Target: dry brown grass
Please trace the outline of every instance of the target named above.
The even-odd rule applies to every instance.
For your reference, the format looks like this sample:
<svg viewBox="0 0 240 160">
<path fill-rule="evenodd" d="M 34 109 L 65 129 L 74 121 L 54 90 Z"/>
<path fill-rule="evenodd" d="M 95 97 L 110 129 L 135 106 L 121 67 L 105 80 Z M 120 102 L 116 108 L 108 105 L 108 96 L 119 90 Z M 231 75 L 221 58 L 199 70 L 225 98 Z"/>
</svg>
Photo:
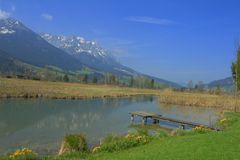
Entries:
<svg viewBox="0 0 240 160">
<path fill-rule="evenodd" d="M 107 97 L 118 97 L 125 96 L 146 95 L 158 95 L 158 90 L 132 88 L 112 86 L 106 85 L 90 85 L 75 83 L 52 82 L 42 81 L 25 80 L 17 79 L 12 79 L 0 78 L 0 98 L 9 97 L 7 98 L 13 97 L 17 97 L 32 98 L 41 97 L 66 99 L 77 99 Z"/>
<path fill-rule="evenodd" d="M 215 95 L 204 93 L 198 93 L 176 92 L 169 89 L 159 92 L 159 90 L 143 89 L 132 88 L 112 86 L 108 85 L 90 85 L 75 83 L 52 82 L 42 81 L 25 80 L 17 79 L 12 79 L 0 78 L 0 98 L 17 98 L 21 97 L 24 98 L 35 98 L 40 97 L 62 99 L 77 99 L 94 98 L 117 97 L 129 96 L 144 95 L 160 95 L 160 101 L 161 103 L 182 105 L 187 106 L 213 107 L 216 107 L 224 109 L 233 111 L 235 110 L 240 111 L 240 97 L 235 98 L 234 96 L 228 95 Z"/>
<path fill-rule="evenodd" d="M 164 90 L 164 91 L 160 93 L 160 101 L 161 103 L 172 104 L 182 105 L 191 106 L 210 107 L 216 107 L 221 108 L 227 110 L 236 111 L 240 111 L 240 97 L 235 97 L 231 95 L 214 95 L 206 93 L 193 93 L 179 92 L 175 92 L 168 89 L 169 90 Z"/>
</svg>

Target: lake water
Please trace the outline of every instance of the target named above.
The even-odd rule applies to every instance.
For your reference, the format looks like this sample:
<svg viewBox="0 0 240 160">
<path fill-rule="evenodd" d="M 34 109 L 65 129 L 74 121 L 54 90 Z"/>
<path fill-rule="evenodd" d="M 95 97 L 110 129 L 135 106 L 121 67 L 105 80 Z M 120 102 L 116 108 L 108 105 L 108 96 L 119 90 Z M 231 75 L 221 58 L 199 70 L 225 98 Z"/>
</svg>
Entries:
<svg viewBox="0 0 240 160">
<path fill-rule="evenodd" d="M 6 153 L 22 147 L 28 147 L 41 154 L 56 153 L 59 148 L 64 135 L 71 133 L 84 133 L 90 143 L 95 143 L 105 136 L 111 133 L 116 133 L 123 134 L 130 130 L 129 126 L 131 122 L 129 112 L 134 111 L 144 111 L 155 112 L 167 117 L 172 118 L 200 123 L 208 125 L 216 122 L 218 116 L 219 110 L 211 108 L 191 107 L 171 105 L 161 105 L 157 97 L 143 96 L 138 97 L 111 99 L 75 100 L 61 100 L 39 99 L 10 99 L 0 100 L 0 154 Z M 160 122 L 161 125 L 171 128 L 175 126 L 169 124 Z"/>
</svg>

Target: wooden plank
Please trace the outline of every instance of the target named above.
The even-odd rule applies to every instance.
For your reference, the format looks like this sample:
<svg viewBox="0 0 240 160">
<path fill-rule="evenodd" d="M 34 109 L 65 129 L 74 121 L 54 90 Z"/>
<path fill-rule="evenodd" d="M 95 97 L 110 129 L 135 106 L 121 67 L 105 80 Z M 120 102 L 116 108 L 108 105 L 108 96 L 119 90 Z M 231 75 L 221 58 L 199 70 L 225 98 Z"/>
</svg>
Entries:
<svg viewBox="0 0 240 160">
<path fill-rule="evenodd" d="M 162 116 L 155 113 L 141 111 L 137 111 L 136 112 L 132 112 L 128 113 L 131 114 L 133 116 L 139 116 L 145 118 L 152 118 L 154 120 L 158 120 L 167 121 L 180 124 L 182 125 L 186 125 L 194 127 L 199 126 L 203 126 L 212 130 L 216 130 L 219 131 L 219 129 L 211 127 L 211 126 L 201 124 L 197 123 L 184 121 L 180 120 L 172 119 L 173 118 L 162 117 Z"/>
<path fill-rule="evenodd" d="M 136 116 L 147 117 L 155 117 L 153 118 L 157 117 L 161 117 L 162 116 L 155 113 L 141 111 L 137 111 L 135 112 L 130 112 L 129 114 Z"/>
</svg>

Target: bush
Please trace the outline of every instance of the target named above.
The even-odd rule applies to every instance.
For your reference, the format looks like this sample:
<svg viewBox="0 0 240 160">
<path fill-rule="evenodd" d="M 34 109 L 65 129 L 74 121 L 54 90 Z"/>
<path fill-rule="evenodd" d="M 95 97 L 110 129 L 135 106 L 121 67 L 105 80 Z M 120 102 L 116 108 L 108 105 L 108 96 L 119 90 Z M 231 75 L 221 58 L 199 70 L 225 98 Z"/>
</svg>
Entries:
<svg viewBox="0 0 240 160">
<path fill-rule="evenodd" d="M 64 141 L 59 152 L 59 155 L 61 155 L 65 153 L 78 152 L 86 152 L 88 149 L 86 139 L 84 135 L 80 134 L 73 135 L 75 134 L 69 134 L 71 135 L 67 135 L 64 137 Z"/>
<path fill-rule="evenodd" d="M 115 135 L 112 134 L 108 136 L 103 140 L 101 145 L 96 147 L 92 150 L 93 153 L 100 152 L 110 152 L 119 151 L 130 148 L 140 145 L 148 143 L 151 139 L 147 132 L 138 132 L 134 133 L 129 133 L 125 136 L 121 136 Z"/>
<path fill-rule="evenodd" d="M 110 134 L 106 136 L 101 142 L 101 144 L 105 144 L 120 140 L 122 137 L 118 135 L 114 134 Z"/>
<path fill-rule="evenodd" d="M 181 136 L 192 135 L 196 134 L 196 132 L 191 130 L 184 130 L 180 129 L 176 129 L 174 130 L 169 134 L 172 136 Z"/>
<path fill-rule="evenodd" d="M 169 133 L 164 132 L 166 131 L 158 130 L 155 134 L 155 136 L 158 138 L 162 138 L 170 136 L 167 134 Z"/>
<path fill-rule="evenodd" d="M 145 136 L 149 136 L 148 130 L 143 128 L 138 128 L 137 130 L 137 134 L 140 135 Z"/>
</svg>

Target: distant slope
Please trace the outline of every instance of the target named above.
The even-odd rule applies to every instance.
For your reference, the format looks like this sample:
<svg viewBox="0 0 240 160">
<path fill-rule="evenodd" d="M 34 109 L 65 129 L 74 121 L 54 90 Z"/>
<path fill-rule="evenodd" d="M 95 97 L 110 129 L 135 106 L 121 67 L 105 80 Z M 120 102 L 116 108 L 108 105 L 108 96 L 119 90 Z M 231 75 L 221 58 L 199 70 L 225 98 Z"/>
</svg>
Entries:
<svg viewBox="0 0 240 160">
<path fill-rule="evenodd" d="M 183 87 L 179 84 L 174 82 L 159 78 L 153 76 L 145 75 L 147 77 L 154 80 L 156 82 L 163 83 L 161 84 L 166 85 L 170 87 L 176 88 L 180 88 Z"/>
<path fill-rule="evenodd" d="M 229 77 L 224 79 L 218 80 L 216 80 L 209 83 L 208 86 L 210 88 L 214 88 L 219 86 L 224 88 L 228 88 L 233 86 L 234 85 L 232 77 Z"/>
<path fill-rule="evenodd" d="M 93 41 L 85 40 L 85 38 L 77 36 L 72 36 L 54 35 L 47 33 L 42 33 L 41 36 L 47 41 L 53 45 L 73 56 L 77 59 L 82 63 L 85 64 L 90 67 L 103 72 L 109 72 L 116 75 L 121 76 L 142 76 L 150 78 L 155 80 L 155 82 L 161 83 L 165 85 L 178 88 L 181 87 L 179 84 L 162 79 L 144 74 L 143 74 L 123 65 L 117 61 L 110 51 L 101 47 L 100 45 Z"/>
<path fill-rule="evenodd" d="M 0 19 L 0 49 L 4 51 L 4 53 L 21 61 L 41 67 L 47 65 L 51 65 L 70 70 L 76 70 L 80 69 L 84 66 L 72 56 L 57 48 L 53 46 L 47 42 L 37 34 L 33 32 L 33 31 L 26 27 L 20 22 L 11 18 L 6 19 Z"/>
<path fill-rule="evenodd" d="M 33 70 L 37 70 L 38 68 L 29 64 L 22 62 L 14 58 L 9 56 L 9 54 L 4 51 L 0 50 L 0 73 L 9 74 L 13 73 L 22 75 L 27 70 L 31 69 L 33 72 Z"/>
</svg>

